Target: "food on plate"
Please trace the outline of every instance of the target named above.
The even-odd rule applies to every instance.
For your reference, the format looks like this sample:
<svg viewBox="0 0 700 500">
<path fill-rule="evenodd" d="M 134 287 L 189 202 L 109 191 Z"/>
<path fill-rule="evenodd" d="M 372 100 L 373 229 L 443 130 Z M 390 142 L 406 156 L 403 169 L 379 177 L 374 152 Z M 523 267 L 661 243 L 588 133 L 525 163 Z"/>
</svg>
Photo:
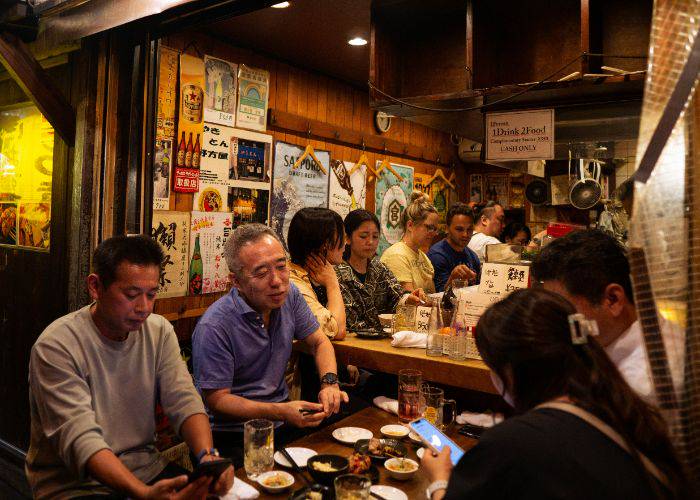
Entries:
<svg viewBox="0 0 700 500">
<path fill-rule="evenodd" d="M 323 496 L 321 492 L 314 491 L 310 491 L 306 493 L 305 500 L 323 500 Z"/>
<path fill-rule="evenodd" d="M 398 457 L 403 456 L 394 447 L 387 443 L 382 440 L 375 438 L 369 439 L 368 448 L 368 453 L 373 456 Z"/>
<path fill-rule="evenodd" d="M 313 468 L 321 472 L 335 472 L 339 470 L 339 469 L 335 467 L 329 462 L 313 462 L 312 465 Z"/>
<path fill-rule="evenodd" d="M 397 472 L 413 472 L 418 468 L 413 461 L 403 459 L 399 459 L 392 462 L 386 464 L 387 469 Z"/>
<path fill-rule="evenodd" d="M 371 460 L 369 456 L 362 454 L 358 453 L 354 453 L 348 458 L 349 464 L 349 473 L 354 474 L 362 474 L 366 472 L 370 469 L 371 465 Z"/>
<path fill-rule="evenodd" d="M 287 486 L 291 484 L 288 477 L 282 474 L 272 474 L 264 479 L 263 482 L 264 485 L 273 488 L 279 488 Z"/>
</svg>

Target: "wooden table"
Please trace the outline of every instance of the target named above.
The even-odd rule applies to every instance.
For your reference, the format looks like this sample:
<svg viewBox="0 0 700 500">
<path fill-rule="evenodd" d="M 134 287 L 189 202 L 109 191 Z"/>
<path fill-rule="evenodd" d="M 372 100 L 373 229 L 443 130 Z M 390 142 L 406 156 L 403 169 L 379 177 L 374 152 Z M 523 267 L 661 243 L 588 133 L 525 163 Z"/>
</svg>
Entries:
<svg viewBox="0 0 700 500">
<path fill-rule="evenodd" d="M 426 355 L 425 349 L 413 348 L 397 348 L 391 346 L 391 338 L 375 339 L 361 339 L 352 334 L 348 334 L 344 340 L 333 342 L 338 363 L 343 364 L 352 364 L 363 368 L 395 374 L 401 369 L 410 368 L 422 371 L 424 380 L 455 387 L 489 393 L 498 394 L 491 381 L 488 367 L 480 360 L 469 359 L 464 361 L 458 361 L 452 360 L 445 356 L 439 357 L 431 357 Z M 308 353 L 308 347 L 300 342 L 296 342 L 294 349 Z"/>
<path fill-rule="evenodd" d="M 352 426 L 363 427 L 372 431 L 375 437 L 381 437 L 380 428 L 384 425 L 398 423 L 397 416 L 371 406 L 334 424 L 312 433 L 288 445 L 309 448 L 314 450 L 321 454 L 336 454 L 348 457 L 353 451 L 351 446 L 340 443 L 332 437 L 332 431 L 338 427 Z M 379 484 L 393 486 L 405 492 L 409 499 L 424 498 L 426 489 L 429 483 L 428 479 L 420 469 L 414 477 L 407 481 L 398 481 L 389 477 L 386 470 L 380 464 L 376 464 L 380 474 Z M 275 495 L 265 493 L 259 485 L 248 479 L 243 468 L 238 468 L 236 472 L 236 476 L 252 484 L 261 492 L 260 500 L 287 498 L 291 491 Z M 475 445 L 477 441 L 458 434 L 455 427 L 451 427 L 447 433 L 456 443 L 464 449 L 469 449 Z M 409 451 L 407 457 L 420 462 L 416 455 L 416 450 L 421 446 L 408 439 L 404 439 Z M 287 470 L 295 476 L 295 482 L 292 491 L 299 489 L 306 484 L 291 470 Z M 276 464 L 275 463 L 275 469 L 283 469 Z M 306 471 L 307 478 L 311 479 Z"/>
</svg>

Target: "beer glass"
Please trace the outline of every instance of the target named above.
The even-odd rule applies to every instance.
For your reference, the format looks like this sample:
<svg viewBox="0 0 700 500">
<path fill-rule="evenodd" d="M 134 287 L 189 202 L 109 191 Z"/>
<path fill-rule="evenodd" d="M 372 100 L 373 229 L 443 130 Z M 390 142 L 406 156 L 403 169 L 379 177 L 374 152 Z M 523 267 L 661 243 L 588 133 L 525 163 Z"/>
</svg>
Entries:
<svg viewBox="0 0 700 500">
<path fill-rule="evenodd" d="M 422 413 L 423 417 L 437 427 L 443 430 L 454 421 L 456 414 L 456 400 L 444 400 L 444 390 L 424 384 L 422 387 Z M 452 406 L 451 417 L 449 422 L 445 421 L 444 412 L 445 406 Z"/>
<path fill-rule="evenodd" d="M 244 468 L 249 479 L 255 480 L 262 473 L 272 470 L 274 463 L 273 459 L 274 449 L 274 426 L 271 421 L 263 419 L 255 419 L 244 422 Z"/>
<path fill-rule="evenodd" d="M 396 307 L 395 313 L 392 319 L 392 333 L 395 333 L 399 331 L 407 330 L 411 331 L 415 329 L 416 315 L 416 311 L 417 309 L 415 305 L 407 305 L 403 304 Z"/>
<path fill-rule="evenodd" d="M 422 372 L 411 369 L 404 369 L 399 371 L 398 380 L 398 409 L 399 423 L 406 424 L 420 417 L 420 408 Z"/>
</svg>

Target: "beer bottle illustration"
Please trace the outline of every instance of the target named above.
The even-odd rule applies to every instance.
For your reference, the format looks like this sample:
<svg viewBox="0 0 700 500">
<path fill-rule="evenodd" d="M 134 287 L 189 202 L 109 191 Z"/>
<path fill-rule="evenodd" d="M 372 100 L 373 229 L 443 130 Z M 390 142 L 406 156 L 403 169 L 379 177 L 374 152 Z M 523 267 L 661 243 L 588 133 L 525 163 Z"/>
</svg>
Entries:
<svg viewBox="0 0 700 500">
<path fill-rule="evenodd" d="M 193 151 L 192 136 L 192 132 L 189 133 L 189 138 L 187 143 L 185 155 L 185 167 L 189 168 L 193 166 L 192 163 Z"/>
<path fill-rule="evenodd" d="M 202 105 L 203 97 L 203 90 L 197 85 L 188 84 L 188 85 L 183 86 L 181 99 L 182 105 L 181 113 L 184 120 L 193 123 L 202 123 L 203 111 Z"/>
<path fill-rule="evenodd" d="M 185 133 L 183 130 L 181 137 L 178 147 L 177 154 L 177 159 L 176 163 L 177 167 L 184 167 L 185 165 L 186 144 L 185 139 Z"/>
<path fill-rule="evenodd" d="M 202 288 L 203 266 L 200 250 L 200 238 L 197 234 L 195 241 L 194 251 L 191 259 L 189 273 L 189 295 L 198 295 L 202 294 Z"/>
<path fill-rule="evenodd" d="M 200 168 L 201 151 L 200 138 L 199 132 L 196 136 L 196 140 L 193 151 L 192 156 L 192 168 Z"/>
</svg>

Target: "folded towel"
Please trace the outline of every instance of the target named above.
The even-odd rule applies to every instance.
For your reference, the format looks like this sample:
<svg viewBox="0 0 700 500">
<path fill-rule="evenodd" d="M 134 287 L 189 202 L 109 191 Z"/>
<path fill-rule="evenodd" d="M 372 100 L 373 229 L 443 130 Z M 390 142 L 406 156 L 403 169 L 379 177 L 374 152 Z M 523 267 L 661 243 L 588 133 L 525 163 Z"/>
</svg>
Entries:
<svg viewBox="0 0 700 500">
<path fill-rule="evenodd" d="M 246 482 L 236 477 L 232 487 L 225 495 L 220 497 L 221 500 L 252 500 L 258 498 L 260 494 L 257 489 Z"/>
<path fill-rule="evenodd" d="M 456 417 L 456 422 L 461 425 L 468 424 L 487 428 L 503 421 L 503 415 L 499 413 L 494 414 L 488 413 L 475 413 L 464 411 Z"/>
<path fill-rule="evenodd" d="M 378 407 L 390 413 L 398 415 L 398 401 L 393 399 L 388 398 L 383 396 L 378 396 L 373 399 L 373 403 Z"/>
<path fill-rule="evenodd" d="M 427 342 L 427 334 L 411 331 L 404 331 L 406 330 L 397 332 L 392 335 L 392 340 L 391 345 L 394 347 L 403 347 L 426 348 Z"/>
</svg>

